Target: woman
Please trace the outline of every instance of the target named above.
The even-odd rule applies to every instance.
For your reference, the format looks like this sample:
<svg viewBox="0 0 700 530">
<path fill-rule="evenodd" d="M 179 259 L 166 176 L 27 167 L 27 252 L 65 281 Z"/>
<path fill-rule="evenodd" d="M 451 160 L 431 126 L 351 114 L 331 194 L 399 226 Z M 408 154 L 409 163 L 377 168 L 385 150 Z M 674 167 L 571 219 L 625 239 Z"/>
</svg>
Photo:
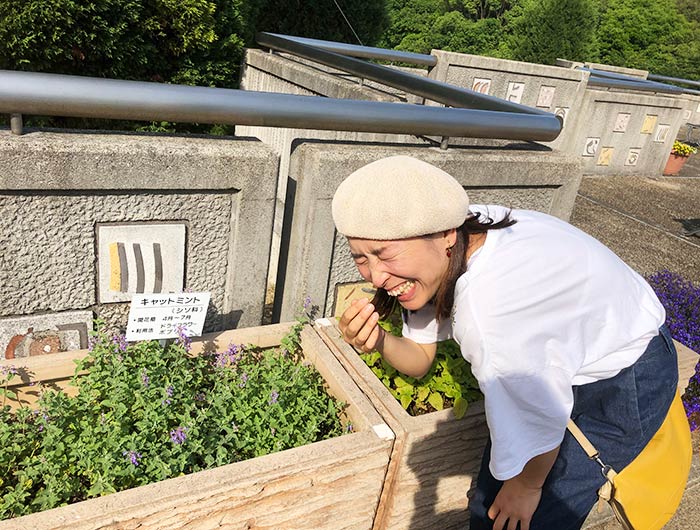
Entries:
<svg viewBox="0 0 700 530">
<path fill-rule="evenodd" d="M 490 438 L 470 506 L 472 528 L 562 530 L 580 528 L 597 498 L 597 491 L 604 481 L 598 465 L 589 459 L 565 428 L 570 416 L 615 469 L 620 470 L 633 460 L 660 426 L 673 399 L 677 384 L 676 352 L 664 323 L 666 313 L 648 284 L 601 243 L 563 221 L 538 212 L 471 205 L 463 187 L 444 171 L 414 158 L 397 156 L 376 161 L 352 173 L 337 189 L 331 209 L 338 232 L 345 235 L 359 273 L 379 290 L 373 301 L 355 301 L 342 316 L 339 325 L 346 342 L 365 352 L 377 349 L 392 367 L 417 379 L 428 373 L 434 359 L 438 340 L 456 339 L 483 392 Z M 403 310 L 403 337 L 390 336 L 376 324 L 398 302 Z"/>
</svg>

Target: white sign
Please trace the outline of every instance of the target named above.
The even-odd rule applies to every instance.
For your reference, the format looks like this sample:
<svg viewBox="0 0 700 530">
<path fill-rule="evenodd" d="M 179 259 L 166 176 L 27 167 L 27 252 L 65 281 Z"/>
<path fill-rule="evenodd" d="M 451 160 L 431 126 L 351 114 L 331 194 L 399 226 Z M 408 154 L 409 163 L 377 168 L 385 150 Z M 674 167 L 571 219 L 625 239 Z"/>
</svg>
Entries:
<svg viewBox="0 0 700 530">
<path fill-rule="evenodd" d="M 179 329 L 189 337 L 201 335 L 210 299 L 210 293 L 202 292 L 198 293 L 179 293 L 134 295 L 131 302 L 126 335 L 126 340 L 130 341 L 175 338 L 179 336 Z"/>
</svg>

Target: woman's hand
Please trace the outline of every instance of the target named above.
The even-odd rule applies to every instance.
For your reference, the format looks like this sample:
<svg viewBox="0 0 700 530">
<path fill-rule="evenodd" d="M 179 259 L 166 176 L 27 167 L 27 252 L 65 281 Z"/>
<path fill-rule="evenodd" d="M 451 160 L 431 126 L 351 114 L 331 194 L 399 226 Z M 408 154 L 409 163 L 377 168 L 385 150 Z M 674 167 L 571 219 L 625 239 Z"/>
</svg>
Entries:
<svg viewBox="0 0 700 530">
<path fill-rule="evenodd" d="M 378 324 L 379 315 L 374 310 L 374 306 L 365 298 L 357 300 L 353 300 L 340 319 L 339 326 L 344 339 L 349 344 L 366 353 L 378 349 L 381 351 L 383 345 L 385 333 Z"/>
<path fill-rule="evenodd" d="M 515 530 L 520 522 L 520 530 L 529 530 L 532 517 L 541 499 L 542 489 L 538 487 L 527 485 L 518 476 L 504 482 L 502 487 L 488 511 L 488 517 L 494 521 L 493 530 Z"/>
</svg>

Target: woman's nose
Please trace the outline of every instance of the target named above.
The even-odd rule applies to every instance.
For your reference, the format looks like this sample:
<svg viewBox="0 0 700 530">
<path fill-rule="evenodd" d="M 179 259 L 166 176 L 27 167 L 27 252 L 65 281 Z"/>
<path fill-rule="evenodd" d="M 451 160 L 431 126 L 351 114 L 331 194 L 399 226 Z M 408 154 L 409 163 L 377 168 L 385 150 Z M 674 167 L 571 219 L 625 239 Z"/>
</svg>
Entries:
<svg viewBox="0 0 700 530">
<path fill-rule="evenodd" d="M 370 280 L 375 288 L 383 288 L 386 284 L 389 277 L 389 274 L 384 270 L 380 267 L 376 266 L 374 267 L 370 267 Z"/>
</svg>

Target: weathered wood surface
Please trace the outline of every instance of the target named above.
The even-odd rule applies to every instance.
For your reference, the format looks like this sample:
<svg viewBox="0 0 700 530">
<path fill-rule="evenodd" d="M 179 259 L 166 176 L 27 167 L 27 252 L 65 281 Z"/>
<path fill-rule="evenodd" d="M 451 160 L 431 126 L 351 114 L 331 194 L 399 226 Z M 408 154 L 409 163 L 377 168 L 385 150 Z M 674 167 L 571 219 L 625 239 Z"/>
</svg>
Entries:
<svg viewBox="0 0 700 530">
<path fill-rule="evenodd" d="M 463 529 L 467 523 L 467 494 L 478 471 L 482 454 L 488 435 L 482 403 L 471 404 L 465 416 L 459 420 L 455 419 L 452 409 L 432 413 L 417 417 L 410 416 L 393 397 L 352 348 L 343 341 L 335 324 L 328 320 L 317 322 L 320 334 L 354 380 L 360 382 L 362 389 L 397 436 L 392 455 L 374 529 L 406 530 L 410 529 L 433 530 Z"/>
<path fill-rule="evenodd" d="M 679 389 L 683 392 L 687 386 L 690 378 L 694 375 L 696 366 L 700 360 L 700 356 L 695 352 L 686 346 L 674 340 L 674 343 L 677 350 L 678 356 L 679 382 Z"/>
<path fill-rule="evenodd" d="M 306 359 L 313 363 L 327 382 L 330 393 L 347 404 L 346 416 L 353 423 L 354 433 L 238 463 L 184 476 L 0 523 L 0 530 L 17 529 L 86 530 L 103 529 L 165 529 L 186 528 L 207 530 L 215 528 L 275 530 L 287 529 L 368 530 L 372 528 L 393 444 L 393 433 L 314 331 L 308 328 L 302 332 L 302 344 Z M 275 346 L 290 326 L 285 324 L 231 331 L 205 337 L 192 346 L 194 353 L 211 348 L 222 350 L 232 342 L 258 345 L 264 347 Z M 28 360 L 37 374 L 55 373 L 58 360 L 47 357 Z M 63 359 L 70 363 L 78 353 L 74 352 Z"/>
<path fill-rule="evenodd" d="M 489 436 L 482 403 L 471 404 L 464 418 L 456 421 L 451 409 L 414 417 L 410 416 L 358 356 L 357 352 L 344 342 L 335 323 L 324 319 L 317 323 L 320 334 L 354 380 L 360 382 L 363 390 L 397 436 L 375 522 L 374 530 L 398 530 L 419 529 L 424 530 L 463 529 L 468 525 L 468 502 L 466 494 L 478 474 L 482 453 Z M 679 388 L 684 389 L 698 362 L 698 355 L 676 342 L 679 362 Z"/>
</svg>

